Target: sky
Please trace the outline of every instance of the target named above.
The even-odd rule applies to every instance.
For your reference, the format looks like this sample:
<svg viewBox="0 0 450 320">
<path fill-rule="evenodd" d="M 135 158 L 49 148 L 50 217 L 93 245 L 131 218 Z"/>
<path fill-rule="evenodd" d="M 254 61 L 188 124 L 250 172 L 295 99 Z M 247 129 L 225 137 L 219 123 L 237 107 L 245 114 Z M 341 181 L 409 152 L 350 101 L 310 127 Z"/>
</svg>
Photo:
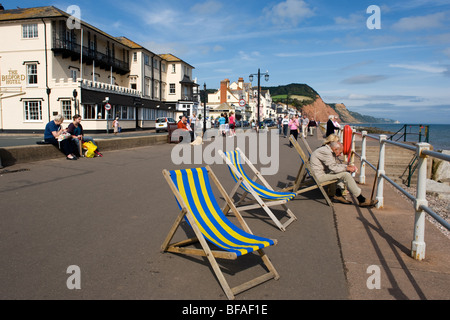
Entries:
<svg viewBox="0 0 450 320">
<path fill-rule="evenodd" d="M 281 1 L 241 0 L 162 0 L 106 1 L 36 0 L 0 1 L 6 9 L 21 8 L 52 5 L 66 11 L 70 5 L 78 5 L 82 20 L 114 36 L 125 36 L 157 54 L 171 53 L 195 67 L 193 76 L 201 86 L 218 89 L 221 80 L 228 79 L 232 82 L 241 77 L 248 83 L 250 74 L 269 72 L 269 82 L 261 78 L 261 86 L 278 86 L 293 83 L 306 83 L 317 91 L 326 103 L 344 103 L 349 110 L 372 116 L 397 120 L 403 123 L 450 124 L 450 0 L 313 0 L 287 0 Z M 256 76 L 252 84 L 257 85 Z"/>
</svg>

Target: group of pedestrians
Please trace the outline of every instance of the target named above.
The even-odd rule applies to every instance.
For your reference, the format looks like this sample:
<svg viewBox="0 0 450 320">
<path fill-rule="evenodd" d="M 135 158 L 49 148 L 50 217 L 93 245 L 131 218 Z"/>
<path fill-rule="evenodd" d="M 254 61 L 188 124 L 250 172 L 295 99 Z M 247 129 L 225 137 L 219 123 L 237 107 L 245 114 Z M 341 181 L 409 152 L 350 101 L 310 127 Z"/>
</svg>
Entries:
<svg viewBox="0 0 450 320">
<path fill-rule="evenodd" d="M 300 133 L 306 138 L 309 131 L 309 135 L 314 135 L 315 131 L 318 126 L 317 122 L 313 119 L 309 119 L 304 115 L 301 119 L 298 114 L 290 118 L 286 115 L 282 118 L 278 118 L 278 126 L 280 136 L 283 132 L 285 138 L 287 138 L 289 134 L 293 135 L 296 140 L 297 140 Z M 290 141 L 290 148 L 294 147 Z"/>
</svg>

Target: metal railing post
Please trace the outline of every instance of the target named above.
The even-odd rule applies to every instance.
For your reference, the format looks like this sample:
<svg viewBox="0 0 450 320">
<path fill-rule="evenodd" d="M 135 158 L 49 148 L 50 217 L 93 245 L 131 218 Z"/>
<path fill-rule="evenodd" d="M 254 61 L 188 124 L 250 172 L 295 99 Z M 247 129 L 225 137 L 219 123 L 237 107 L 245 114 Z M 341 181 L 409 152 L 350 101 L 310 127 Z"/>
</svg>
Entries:
<svg viewBox="0 0 450 320">
<path fill-rule="evenodd" d="M 365 164 L 366 158 L 366 145 L 367 139 L 366 134 L 367 136 L 367 131 L 362 131 L 362 136 L 361 155 L 361 165 L 360 170 L 359 183 L 361 184 L 365 184 L 366 179 L 365 175 L 365 171 L 366 163 Z"/>
<path fill-rule="evenodd" d="M 377 191 L 376 198 L 378 201 L 376 208 L 380 208 L 384 206 L 384 178 L 380 175 L 385 174 L 385 145 L 386 147 L 385 141 L 388 137 L 385 135 L 380 135 L 379 139 L 380 143 L 380 147 L 379 158 L 377 173 Z"/>
<path fill-rule="evenodd" d="M 420 206 L 428 206 L 428 203 L 426 199 L 426 191 L 427 169 L 427 156 L 422 154 L 422 150 L 429 150 L 431 146 L 427 143 L 417 143 L 418 171 L 417 190 L 415 202 L 415 213 L 414 236 L 412 243 L 411 256 L 416 260 L 421 260 L 425 259 L 425 250 L 426 246 L 424 238 L 425 228 L 425 220 L 426 212 Z"/>
<path fill-rule="evenodd" d="M 355 145 L 356 137 L 356 129 L 355 129 L 352 127 L 351 126 L 352 132 L 351 149 L 350 154 L 350 158 L 348 159 L 350 164 L 354 165 L 354 161 L 356 150 L 356 143 Z M 353 172 L 352 175 L 352 177 L 354 177 L 356 176 L 356 172 Z"/>
</svg>

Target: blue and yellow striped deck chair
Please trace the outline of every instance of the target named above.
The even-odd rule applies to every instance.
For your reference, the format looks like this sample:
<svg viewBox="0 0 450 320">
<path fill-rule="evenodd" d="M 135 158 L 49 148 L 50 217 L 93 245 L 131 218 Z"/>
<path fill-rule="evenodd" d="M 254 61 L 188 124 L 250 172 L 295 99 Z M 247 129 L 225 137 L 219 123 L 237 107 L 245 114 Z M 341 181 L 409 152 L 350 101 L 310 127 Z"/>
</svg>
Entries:
<svg viewBox="0 0 450 320">
<path fill-rule="evenodd" d="M 297 219 L 290 209 L 286 205 L 287 202 L 295 198 L 296 193 L 291 192 L 275 191 L 248 159 L 240 149 L 238 147 L 233 151 L 224 153 L 220 150 L 218 152 L 228 165 L 232 177 L 237 183 L 231 192 L 231 196 L 232 198 L 240 186 L 244 191 L 244 193 L 239 201 L 235 202 L 239 211 L 261 208 L 266 212 L 280 230 L 285 231 L 287 226 Z M 280 205 L 286 212 L 290 219 L 283 224 L 278 219 L 268 207 Z M 252 179 L 248 176 L 244 169 L 243 164 L 247 164 L 250 169 L 255 173 L 255 177 Z M 252 196 L 254 200 L 243 202 L 249 194 Z M 258 177 L 262 184 L 256 182 Z"/>
<path fill-rule="evenodd" d="M 172 227 L 161 248 L 162 252 L 170 252 L 203 256 L 207 257 L 224 291 L 229 299 L 234 299 L 235 295 L 273 278 L 277 280 L 279 276 L 274 267 L 262 249 L 277 244 L 276 240 L 261 237 L 253 235 L 251 231 L 234 205 L 210 167 L 206 167 L 171 171 L 163 170 L 163 174 L 173 192 L 181 211 Z M 239 257 L 254 251 L 258 252 L 269 272 L 234 288 L 230 288 L 216 260 L 218 258 L 235 260 Z M 210 182 L 210 178 L 217 187 L 221 195 L 225 198 L 227 211 L 232 211 L 243 228 L 241 229 L 234 225 L 224 214 L 216 200 Z M 175 243 L 170 243 L 184 217 L 195 234 L 195 237 Z M 198 242 L 203 249 L 185 247 Z M 208 244 L 212 244 L 220 250 L 212 250 Z"/>
<path fill-rule="evenodd" d="M 309 156 L 308 157 L 299 144 L 292 135 L 288 138 L 293 145 L 300 157 L 301 161 L 300 168 L 293 186 L 288 187 L 282 190 L 287 191 L 295 192 L 297 195 L 303 193 L 319 188 L 327 203 L 330 207 L 334 207 L 327 193 L 323 187 L 327 185 L 333 184 L 337 182 L 337 180 L 333 180 L 320 183 L 312 171 L 310 165 L 309 159 L 312 152 L 311 149 L 305 139 L 302 137 L 303 142 L 308 151 Z M 301 187 L 305 185 L 310 185 L 307 187 Z M 309 177 L 311 179 L 306 179 Z"/>
</svg>

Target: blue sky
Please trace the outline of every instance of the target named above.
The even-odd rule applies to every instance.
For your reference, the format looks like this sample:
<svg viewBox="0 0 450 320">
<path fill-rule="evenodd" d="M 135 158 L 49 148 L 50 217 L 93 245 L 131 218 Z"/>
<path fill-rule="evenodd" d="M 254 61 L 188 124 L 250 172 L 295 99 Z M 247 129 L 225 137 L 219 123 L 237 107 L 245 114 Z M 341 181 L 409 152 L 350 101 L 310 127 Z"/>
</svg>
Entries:
<svg viewBox="0 0 450 320">
<path fill-rule="evenodd" d="M 450 0 L 404 0 L 400 1 L 374 0 L 345 0 L 327 1 L 323 0 L 245 1 L 193 0 L 115 1 L 95 0 L 71 1 L 65 0 L 27 1 L 1 1 L 6 9 L 51 5 L 65 10 L 71 5 L 78 5 L 81 10 L 81 19 L 115 36 L 125 36 L 156 53 L 172 53 L 195 67 L 194 74 L 200 84 L 206 83 L 208 88 L 219 88 L 221 80 L 227 78 L 234 82 L 241 76 L 248 82 L 248 74 L 269 70 L 270 82 L 262 81 L 262 85 L 275 86 L 293 83 L 305 83 L 316 89 L 326 103 L 344 103 L 349 110 L 372 116 L 389 118 L 408 123 L 450 123 Z M 368 29 L 367 21 L 374 22 L 373 11 L 366 12 L 370 5 L 378 5 L 381 29 Z"/>
</svg>

